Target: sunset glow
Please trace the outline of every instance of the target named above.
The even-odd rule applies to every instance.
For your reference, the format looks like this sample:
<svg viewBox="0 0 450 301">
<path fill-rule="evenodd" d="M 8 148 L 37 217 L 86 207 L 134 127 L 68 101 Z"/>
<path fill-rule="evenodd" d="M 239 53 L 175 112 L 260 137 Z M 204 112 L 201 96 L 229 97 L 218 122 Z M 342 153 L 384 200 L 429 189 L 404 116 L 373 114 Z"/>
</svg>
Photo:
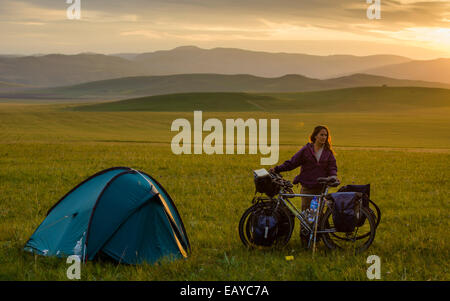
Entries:
<svg viewBox="0 0 450 301">
<path fill-rule="evenodd" d="M 284 0 L 276 2 L 248 0 L 241 3 L 215 0 L 179 1 L 150 1 L 136 0 L 125 2 L 100 0 L 93 3 L 81 0 L 81 20 L 68 20 L 66 16 L 67 4 L 63 1 L 19 1 L 5 0 L 0 2 L 0 35 L 3 41 L 0 52 L 4 54 L 65 53 L 94 52 L 107 53 L 130 52 L 143 52 L 174 48 L 183 45 L 194 45 L 205 48 L 228 47 L 274 52 L 297 52 L 323 55 L 328 54 L 345 54 L 366 55 L 387 52 L 419 59 L 430 59 L 440 57 L 450 57 L 450 3 L 446 1 L 381 1 L 381 20 L 369 20 L 366 15 L 368 4 L 360 0 L 326 1 L 298 1 Z M 345 45 L 337 45 L 335 41 L 347 41 Z"/>
</svg>

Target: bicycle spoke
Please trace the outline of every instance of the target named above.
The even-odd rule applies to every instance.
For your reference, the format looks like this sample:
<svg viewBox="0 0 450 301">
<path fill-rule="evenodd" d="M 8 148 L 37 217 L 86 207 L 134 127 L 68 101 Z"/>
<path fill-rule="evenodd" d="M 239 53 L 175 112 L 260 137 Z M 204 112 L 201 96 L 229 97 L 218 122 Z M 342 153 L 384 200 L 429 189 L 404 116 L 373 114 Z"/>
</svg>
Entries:
<svg viewBox="0 0 450 301">
<path fill-rule="evenodd" d="M 355 227 L 354 231 L 350 232 L 342 232 L 326 233 L 322 234 L 324 241 L 328 248 L 335 249 L 352 250 L 357 253 L 365 250 L 369 247 L 373 240 L 375 235 L 375 223 L 372 217 L 367 211 L 363 210 L 361 212 L 365 215 L 366 219 L 365 223 L 359 227 Z M 327 212 L 324 216 L 325 219 L 322 223 L 324 229 L 330 229 L 335 228 L 332 217 L 331 211 L 327 211 Z"/>
</svg>

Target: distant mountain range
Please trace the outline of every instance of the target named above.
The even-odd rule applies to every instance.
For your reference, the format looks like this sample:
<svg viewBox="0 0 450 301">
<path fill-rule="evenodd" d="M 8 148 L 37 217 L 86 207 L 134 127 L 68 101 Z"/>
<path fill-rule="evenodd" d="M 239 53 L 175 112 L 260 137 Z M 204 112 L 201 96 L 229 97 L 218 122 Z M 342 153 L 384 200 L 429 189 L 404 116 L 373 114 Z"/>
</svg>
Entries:
<svg viewBox="0 0 450 301">
<path fill-rule="evenodd" d="M 367 69 L 387 65 L 407 62 L 412 60 L 407 58 L 393 55 L 377 55 L 360 57 L 349 55 L 318 56 L 314 55 L 282 53 L 272 53 L 229 48 L 202 49 L 194 46 L 183 46 L 171 50 L 140 54 L 133 58 L 133 62 L 137 62 L 156 74 L 179 74 L 181 69 L 185 73 L 206 73 L 229 74 L 248 74 L 265 77 L 277 77 L 289 74 L 299 74 L 308 77 L 322 79 L 357 73 Z"/>
<path fill-rule="evenodd" d="M 52 55 L 36 56 L 14 57 L 10 58 L 6 57 L 0 57 L 0 81 L 14 83 L 45 87 L 52 86 L 59 86 L 91 81 L 121 77 L 135 75 L 143 75 L 148 74 L 143 69 L 128 60 L 117 57 L 98 54 L 86 54 L 70 55 L 50 54 Z"/>
<path fill-rule="evenodd" d="M 390 78 L 364 74 L 357 74 L 325 80 L 314 79 L 299 75 L 287 75 L 275 78 L 267 78 L 250 75 L 197 74 L 183 74 L 179 75 L 153 76 L 129 77 L 109 80 L 97 81 L 69 86 L 50 88 L 31 89 L 21 92 L 0 94 L 0 97 L 27 98 L 101 98 L 106 97 L 115 99 L 176 93 L 199 92 L 254 92 L 258 93 L 269 92 L 299 92 L 375 86 L 420 87 L 429 87 L 450 89 L 450 84 L 435 83 L 420 81 L 401 80 Z"/>
<path fill-rule="evenodd" d="M 127 53 L 107 55 L 88 53 L 73 55 L 50 54 L 46 55 L 26 56 L 0 55 L 0 82 L 41 87 L 63 86 L 95 81 L 134 76 L 167 75 L 203 73 L 228 74 L 248 74 L 253 76 L 278 78 L 288 74 L 296 74 L 316 79 L 325 79 L 346 76 L 358 73 L 365 73 L 396 78 L 450 83 L 450 59 L 441 59 L 425 61 L 412 60 L 406 57 L 390 55 L 357 56 L 347 55 L 338 55 L 322 56 L 286 53 L 272 53 L 229 48 L 202 49 L 194 46 L 183 46 L 170 50 L 158 51 L 140 54 L 134 53 Z"/>
<path fill-rule="evenodd" d="M 434 59 L 436 60 L 422 61 L 414 61 L 384 66 L 366 70 L 365 73 L 396 78 L 429 81 L 433 81 L 450 83 L 450 59 Z"/>
</svg>

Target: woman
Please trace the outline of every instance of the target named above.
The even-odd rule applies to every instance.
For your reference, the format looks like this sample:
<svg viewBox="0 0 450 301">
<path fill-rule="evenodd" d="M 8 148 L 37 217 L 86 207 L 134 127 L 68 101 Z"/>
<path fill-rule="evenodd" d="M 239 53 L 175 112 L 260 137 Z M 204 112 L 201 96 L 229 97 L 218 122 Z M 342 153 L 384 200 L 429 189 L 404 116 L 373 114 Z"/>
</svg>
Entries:
<svg viewBox="0 0 450 301">
<path fill-rule="evenodd" d="M 280 172 L 289 171 L 301 166 L 301 173 L 294 178 L 293 184 L 301 183 L 302 186 L 301 191 L 302 194 L 320 194 L 323 186 L 317 182 L 317 178 L 322 177 L 337 177 L 337 171 L 336 160 L 332 149 L 330 132 L 326 126 L 316 126 L 310 137 L 310 143 L 308 143 L 301 149 L 289 160 L 280 165 L 270 169 L 271 172 L 280 173 Z M 312 197 L 302 197 L 302 210 L 309 208 Z"/>
</svg>

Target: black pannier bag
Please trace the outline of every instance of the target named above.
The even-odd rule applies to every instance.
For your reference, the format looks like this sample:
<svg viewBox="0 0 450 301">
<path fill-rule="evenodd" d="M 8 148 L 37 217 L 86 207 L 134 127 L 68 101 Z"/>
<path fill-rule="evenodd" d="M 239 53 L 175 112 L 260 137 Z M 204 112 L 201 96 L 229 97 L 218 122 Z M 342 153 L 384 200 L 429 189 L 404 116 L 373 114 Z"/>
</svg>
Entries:
<svg viewBox="0 0 450 301">
<path fill-rule="evenodd" d="M 252 211 L 247 224 L 247 234 L 252 244 L 260 246 L 267 246 L 269 247 L 280 242 L 283 244 L 290 238 L 293 227 L 291 219 L 285 210 L 274 202 L 262 202 L 255 205 L 253 211 Z"/>
<path fill-rule="evenodd" d="M 357 224 L 359 213 L 360 201 L 362 194 L 358 192 L 335 192 L 337 193 L 332 193 L 327 196 L 328 199 L 331 199 L 331 205 L 332 215 L 334 226 L 338 232 L 353 232 Z"/>
<path fill-rule="evenodd" d="M 362 193 L 362 197 L 361 202 L 362 207 L 366 209 L 374 218 L 376 221 L 376 217 L 373 211 L 369 208 L 370 194 L 370 184 L 365 184 L 367 185 L 347 185 L 342 187 L 337 191 L 340 192 L 358 192 Z M 366 217 L 364 214 L 360 214 L 356 224 L 357 227 L 360 227 L 365 223 Z"/>
<path fill-rule="evenodd" d="M 254 179 L 255 187 L 257 192 L 264 193 L 270 197 L 272 197 L 279 193 L 280 189 L 280 185 L 274 181 L 270 174 L 264 169 L 261 169 L 253 171 L 254 175 Z"/>
<path fill-rule="evenodd" d="M 261 208 L 252 213 L 251 220 L 251 239 L 253 244 L 260 246 L 272 246 L 275 242 L 278 236 L 278 228 L 279 218 L 276 213 L 272 210 L 266 209 Z"/>
</svg>

